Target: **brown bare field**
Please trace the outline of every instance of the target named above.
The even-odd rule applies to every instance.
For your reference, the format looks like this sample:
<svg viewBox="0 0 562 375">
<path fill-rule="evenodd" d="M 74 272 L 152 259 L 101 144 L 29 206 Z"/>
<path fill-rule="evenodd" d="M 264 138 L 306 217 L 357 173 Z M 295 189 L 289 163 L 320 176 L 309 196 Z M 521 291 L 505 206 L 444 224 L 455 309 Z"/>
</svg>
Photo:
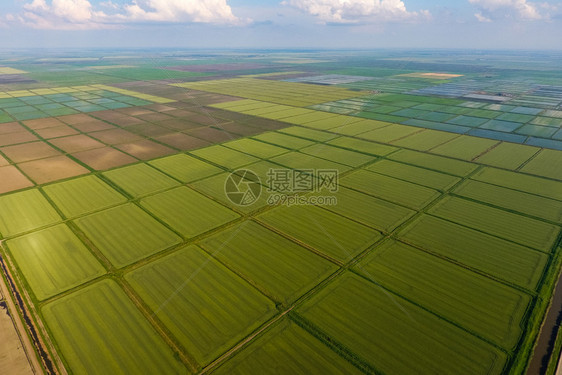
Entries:
<svg viewBox="0 0 562 375">
<path fill-rule="evenodd" d="M 166 127 L 172 129 L 180 131 L 198 128 L 198 127 L 202 127 L 203 125 L 185 120 L 186 119 L 169 119 L 171 120 L 167 120 L 158 122 L 158 124 Z"/>
<path fill-rule="evenodd" d="M 170 115 L 174 117 L 188 117 L 196 113 L 192 112 L 182 109 L 173 108 L 172 110 L 167 110 L 165 114 Z"/>
<path fill-rule="evenodd" d="M 144 124 L 136 125 L 128 127 L 127 130 L 140 135 L 148 137 L 155 137 L 175 132 L 174 130 L 161 126 L 149 123 Z"/>
<path fill-rule="evenodd" d="M 1 150 L 4 154 L 14 162 L 17 163 L 25 162 L 38 159 L 60 155 L 61 153 L 52 147 L 43 142 L 33 142 L 29 143 L 5 147 L 4 146 Z"/>
<path fill-rule="evenodd" d="M 207 114 L 211 116 L 216 117 L 227 120 L 235 121 L 239 121 L 243 120 L 243 121 L 254 118 L 254 117 L 241 113 L 226 111 L 226 110 L 211 108 L 206 108 L 207 112 Z"/>
<path fill-rule="evenodd" d="M 175 109 L 176 108 L 167 105 L 155 103 L 156 104 L 152 104 L 144 106 L 143 108 L 158 112 L 162 112 L 171 111 Z"/>
<path fill-rule="evenodd" d="M 137 161 L 135 158 L 110 147 L 105 147 L 96 149 L 78 152 L 71 155 L 92 168 L 98 170 L 104 170 L 133 163 Z"/>
<path fill-rule="evenodd" d="M 7 134 L 17 132 L 26 131 L 26 130 L 23 126 L 16 122 L 8 122 L 10 123 L 6 123 L 0 124 L 0 134 Z"/>
<path fill-rule="evenodd" d="M 135 117 L 131 116 L 122 116 L 124 117 L 119 117 L 111 120 L 107 120 L 114 124 L 119 126 L 126 127 L 146 123 L 145 121 Z"/>
<path fill-rule="evenodd" d="M 251 118 L 244 122 L 247 124 L 258 127 L 265 130 L 275 130 L 282 129 L 293 125 L 286 123 L 279 121 L 267 119 L 255 118 Z"/>
<path fill-rule="evenodd" d="M 103 120 L 110 121 L 114 120 L 120 117 L 127 117 L 124 114 L 114 110 L 105 110 L 103 111 L 91 112 L 90 114 L 95 117 Z"/>
<path fill-rule="evenodd" d="M 0 167 L 5 166 L 10 164 L 1 154 L 0 157 Z"/>
<path fill-rule="evenodd" d="M 239 138 L 239 136 L 227 132 L 212 128 L 207 127 L 205 128 L 200 128 L 188 131 L 186 133 L 210 142 L 213 143 L 217 142 L 221 142 L 234 139 Z"/>
<path fill-rule="evenodd" d="M 0 194 L 17 190 L 33 186 L 34 184 L 26 177 L 14 166 L 6 166 L 0 167 Z"/>
<path fill-rule="evenodd" d="M 105 130 L 112 129 L 116 129 L 116 127 L 112 125 L 106 123 L 100 120 L 90 118 L 90 120 L 86 122 L 81 123 L 72 125 L 74 128 L 82 132 L 86 133 Z"/>
<path fill-rule="evenodd" d="M 104 147 L 106 146 L 104 144 L 85 135 L 81 134 L 77 135 L 54 139 L 51 139 L 49 142 L 68 153 L 72 153 L 80 151 Z"/>
<path fill-rule="evenodd" d="M 94 120 L 93 118 L 85 114 L 75 114 L 71 115 L 68 115 L 56 117 L 60 120 L 65 123 L 70 125 L 74 125 Z"/>
<path fill-rule="evenodd" d="M 144 114 L 153 113 L 153 111 L 149 110 L 144 107 L 130 107 L 126 108 L 122 108 L 115 110 L 123 114 L 130 116 L 136 116 Z"/>
<path fill-rule="evenodd" d="M 71 127 L 67 125 L 61 125 L 63 126 L 51 127 L 37 130 L 36 133 L 43 138 L 46 139 L 61 137 L 71 135 L 78 134 L 78 131 Z"/>
<path fill-rule="evenodd" d="M 166 120 L 174 118 L 163 113 L 149 113 L 151 114 L 146 114 L 137 116 L 137 118 L 139 118 L 146 121 L 153 122 L 163 121 Z"/>
<path fill-rule="evenodd" d="M 211 145 L 211 143 L 198 138 L 194 137 L 181 133 L 172 133 L 170 134 L 155 138 L 157 140 L 170 146 L 183 151 L 195 149 Z"/>
<path fill-rule="evenodd" d="M 37 183 L 40 184 L 59 180 L 89 173 L 90 171 L 66 156 L 59 156 L 43 159 L 22 163 L 18 165 L 26 175 L 27 175 Z"/>
<path fill-rule="evenodd" d="M 227 122 L 226 121 L 220 118 L 218 118 L 206 113 L 201 113 L 203 114 L 195 114 L 191 116 L 187 117 L 187 120 L 193 122 L 205 125 L 213 125 L 223 123 Z"/>
<path fill-rule="evenodd" d="M 246 136 L 254 135 L 263 133 L 263 129 L 239 123 L 229 123 L 225 124 L 219 125 L 217 127 L 225 131 L 241 135 Z"/>
<path fill-rule="evenodd" d="M 0 134 L 0 146 L 4 146 L 18 144 L 37 140 L 39 139 L 35 135 L 28 131 L 19 131 L 21 132 L 16 132 L 8 134 Z"/>
<path fill-rule="evenodd" d="M 41 118 L 43 119 L 38 119 L 23 121 L 23 124 L 30 128 L 31 129 L 35 130 L 53 127 L 64 125 L 64 123 L 56 118 Z"/>
<path fill-rule="evenodd" d="M 116 128 L 116 129 L 107 130 L 93 133 L 90 133 L 89 135 L 107 144 L 112 145 L 116 144 L 136 141 L 142 139 L 142 137 L 128 131 L 121 129 Z"/>
<path fill-rule="evenodd" d="M 117 145 L 116 148 L 117 148 L 139 159 L 144 160 L 148 160 L 159 157 L 170 155 L 176 153 L 176 151 L 163 145 L 157 143 L 149 140 L 140 140 L 142 141 Z"/>
</svg>

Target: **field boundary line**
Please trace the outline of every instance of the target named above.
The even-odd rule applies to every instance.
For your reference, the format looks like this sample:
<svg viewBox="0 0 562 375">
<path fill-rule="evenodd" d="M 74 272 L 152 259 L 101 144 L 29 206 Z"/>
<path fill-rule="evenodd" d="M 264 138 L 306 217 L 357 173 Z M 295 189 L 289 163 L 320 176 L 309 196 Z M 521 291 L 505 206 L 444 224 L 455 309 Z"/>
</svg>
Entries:
<svg viewBox="0 0 562 375">
<path fill-rule="evenodd" d="M 34 374 L 45 374 L 43 368 L 38 361 L 36 352 L 34 346 L 30 340 L 19 313 L 13 300 L 12 295 L 4 279 L 5 276 L 3 272 L 0 276 L 0 294 L 4 297 L 3 301 L 6 303 L 7 313 L 10 317 L 18 338 L 24 351 L 29 367 Z"/>
</svg>

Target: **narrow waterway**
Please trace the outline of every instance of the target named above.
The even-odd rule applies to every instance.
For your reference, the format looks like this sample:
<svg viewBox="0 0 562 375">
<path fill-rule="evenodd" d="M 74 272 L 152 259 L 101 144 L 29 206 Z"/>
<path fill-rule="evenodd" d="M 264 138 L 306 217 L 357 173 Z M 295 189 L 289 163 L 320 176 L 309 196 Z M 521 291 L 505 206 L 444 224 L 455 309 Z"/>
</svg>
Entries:
<svg viewBox="0 0 562 375">
<path fill-rule="evenodd" d="M 540 375 L 545 374 L 548 366 L 548 363 L 553 353 L 555 341 L 562 321 L 562 283 L 559 276 L 556 286 L 551 305 L 544 320 L 543 326 L 540 332 L 536 346 L 527 371 L 527 375 Z"/>
</svg>

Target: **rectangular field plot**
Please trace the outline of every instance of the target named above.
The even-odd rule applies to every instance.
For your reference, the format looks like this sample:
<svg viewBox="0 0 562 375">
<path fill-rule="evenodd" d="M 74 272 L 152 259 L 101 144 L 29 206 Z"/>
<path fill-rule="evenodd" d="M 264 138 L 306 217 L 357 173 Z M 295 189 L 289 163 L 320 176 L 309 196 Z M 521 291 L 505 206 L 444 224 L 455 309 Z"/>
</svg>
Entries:
<svg viewBox="0 0 562 375">
<path fill-rule="evenodd" d="M 335 265 L 297 244 L 276 233 L 271 231 L 252 221 L 246 221 L 236 226 L 204 240 L 201 245 L 205 249 L 212 255 L 241 275 L 277 302 L 285 303 L 294 301 L 338 269 Z"/>
<path fill-rule="evenodd" d="M 324 344 L 299 326 L 286 318 L 268 330 L 260 337 L 216 370 L 216 374 L 242 375 L 247 374 L 266 374 L 272 371 L 285 374 L 328 374 L 335 375 L 362 374 L 359 370 L 332 351 Z"/>
<path fill-rule="evenodd" d="M 314 111 L 308 109 L 300 108 L 295 108 L 287 105 L 286 109 L 278 111 L 261 114 L 259 116 L 264 118 L 276 120 L 280 120 L 284 121 L 285 119 L 289 119 L 296 116 L 311 114 L 314 114 Z M 300 103 L 294 103 L 297 105 Z M 287 103 L 292 104 L 293 103 Z"/>
<path fill-rule="evenodd" d="M 146 164 L 137 164 L 130 166 L 117 169 L 102 173 L 105 177 L 125 191 L 132 197 L 135 198 L 174 187 L 179 185 L 179 182 L 160 172 L 154 168 Z"/>
<path fill-rule="evenodd" d="M 246 169 L 239 170 L 235 174 L 242 176 L 238 182 L 237 177 L 230 177 L 229 173 L 225 173 L 217 175 L 189 184 L 189 186 L 223 204 L 245 214 L 253 212 L 263 208 L 268 204 L 268 194 L 262 193 L 256 198 L 255 194 L 246 194 L 242 187 L 253 185 L 258 189 L 259 185 L 254 185 L 254 181 L 253 176 L 249 175 L 251 177 L 246 176 L 244 171 L 249 170 L 256 173 L 264 185 L 267 180 L 267 174 L 262 175 L 252 168 L 257 164 L 269 162 L 263 161 L 251 165 Z M 227 182 L 230 189 L 227 196 L 226 186 Z M 255 191 L 249 188 L 247 192 L 252 193 Z M 236 188 L 235 181 L 239 184 Z M 270 164 L 274 168 L 278 166 Z"/>
<path fill-rule="evenodd" d="M 42 189 L 63 213 L 67 218 L 71 218 L 75 217 L 122 203 L 128 200 L 96 176 L 88 176 L 71 180 L 46 186 Z"/>
<path fill-rule="evenodd" d="M 298 137 L 287 135 L 282 133 L 274 132 L 269 132 L 252 137 L 255 139 L 263 141 L 271 144 L 276 145 L 295 150 L 312 145 L 316 142 L 312 141 Z"/>
<path fill-rule="evenodd" d="M 493 140 L 467 136 L 462 136 L 432 149 L 432 153 L 470 161 L 471 160 L 488 150 L 498 142 Z"/>
<path fill-rule="evenodd" d="M 45 320 L 63 357 L 73 373 L 101 374 L 166 373 L 185 373 L 187 370 L 181 362 L 176 359 L 172 351 L 138 310 L 127 296 L 114 281 L 104 280 L 43 306 L 42 311 Z"/>
<path fill-rule="evenodd" d="M 337 193 L 331 193 L 337 200 L 337 204 L 324 206 L 324 208 L 331 211 L 354 220 L 366 225 L 385 232 L 390 232 L 406 220 L 415 214 L 415 211 L 375 197 L 343 187 L 340 187 Z"/>
<path fill-rule="evenodd" d="M 250 285 L 194 245 L 181 249 L 167 256 L 127 274 L 125 278 L 177 339 L 195 359 L 200 366 L 204 366 L 224 352 L 258 327 L 275 313 L 275 305 Z"/>
<path fill-rule="evenodd" d="M 413 126 L 421 128 L 425 128 L 431 130 L 440 131 L 444 131 L 452 133 L 463 134 L 467 133 L 471 129 L 468 127 L 451 124 L 432 121 L 416 119 L 412 119 L 405 121 L 400 122 L 405 125 Z M 450 138 L 455 138 L 454 136 Z"/>
<path fill-rule="evenodd" d="M 359 358 L 370 365 L 376 372 L 401 375 L 408 374 L 501 374 L 506 361 L 506 355 L 500 350 L 428 312 L 397 296 L 393 296 L 376 285 L 354 274 L 346 273 L 298 308 L 297 312 L 337 342 L 352 351 Z"/>
<path fill-rule="evenodd" d="M 214 175 L 223 172 L 224 170 L 193 157 L 183 154 L 175 155 L 154 160 L 149 162 L 149 164 L 176 179 L 182 182 L 189 182 Z"/>
<path fill-rule="evenodd" d="M 521 169 L 521 171 L 558 180 L 562 180 L 562 168 L 560 167 L 562 164 L 562 151 L 544 149 L 534 158 Z"/>
<path fill-rule="evenodd" d="M 77 219 L 75 223 L 88 237 L 92 242 L 109 260 L 115 266 L 119 268 L 130 264 L 148 256 L 168 248 L 179 243 L 181 239 L 137 206 L 130 203 Z"/>
<path fill-rule="evenodd" d="M 416 127 L 400 125 L 396 124 L 392 124 L 392 125 L 371 131 L 359 134 L 357 137 L 373 141 L 385 143 L 391 142 L 422 131 L 422 129 Z"/>
<path fill-rule="evenodd" d="M 377 248 L 358 265 L 353 268 L 368 278 L 406 298 L 432 310 L 437 314 L 457 323 L 469 330 L 475 332 L 508 350 L 513 349 L 522 333 L 521 323 L 532 296 L 450 263 L 392 239 Z"/>
<path fill-rule="evenodd" d="M 0 107 L 13 116 L 18 120 L 26 120 L 44 118 L 84 112 L 90 112 L 146 105 L 154 103 L 161 103 L 174 101 L 169 99 L 144 94 L 103 85 L 94 85 L 90 86 L 78 86 L 62 88 L 58 91 L 47 89 L 25 90 L 2 92 L 0 95 L 5 97 L 0 103 Z M 123 95 L 114 94 L 119 93 Z"/>
<path fill-rule="evenodd" d="M 7 241 L 8 246 L 17 264 L 38 300 L 43 300 L 104 274 L 106 272 L 104 268 L 89 251 L 74 233 L 64 223 L 49 228 Z"/>
<path fill-rule="evenodd" d="M 512 189 L 562 201 L 562 182 L 553 181 L 538 177 L 531 176 L 519 173 L 492 168 L 484 168 L 473 176 L 470 178 L 480 181 L 509 188 Z"/>
<path fill-rule="evenodd" d="M 541 149 L 535 147 L 503 142 L 498 145 L 476 159 L 475 162 L 481 163 L 501 168 L 511 169 L 514 170 L 537 153 Z"/>
<path fill-rule="evenodd" d="M 318 144 L 301 149 L 300 152 L 307 154 L 353 167 L 357 167 L 361 165 L 374 160 L 374 157 L 360 153 L 324 144 Z"/>
<path fill-rule="evenodd" d="M 180 187 L 145 198 L 141 201 L 141 205 L 186 238 L 191 238 L 236 219 L 239 215 L 214 201 L 187 187 Z"/>
<path fill-rule="evenodd" d="M 215 145 L 194 151 L 191 152 L 197 156 L 229 169 L 235 169 L 248 164 L 259 161 L 259 159 L 250 155 L 231 149 L 219 145 Z"/>
<path fill-rule="evenodd" d="M 535 116 L 526 114 L 519 113 L 504 113 L 496 118 L 498 120 L 510 121 L 522 123 L 526 123 L 532 120 Z"/>
<path fill-rule="evenodd" d="M 536 125 L 549 126 L 554 127 L 558 127 L 562 126 L 562 118 L 558 118 L 546 117 L 537 116 L 529 123 Z"/>
<path fill-rule="evenodd" d="M 350 137 L 346 137 L 342 136 L 326 143 L 336 146 L 361 152 L 372 155 L 379 156 L 383 156 L 391 153 L 399 149 L 388 145 L 375 143 L 370 141 L 362 140 Z"/>
<path fill-rule="evenodd" d="M 413 134 L 404 138 L 392 142 L 392 144 L 402 147 L 414 149 L 414 150 L 425 151 L 458 137 L 458 135 L 440 131 L 426 130 L 421 132 Z"/>
<path fill-rule="evenodd" d="M 258 79 L 254 78 L 234 78 L 210 81 L 192 82 L 173 84 L 174 86 L 185 87 L 192 89 L 252 99 L 263 100 L 279 104 L 293 105 L 303 107 L 335 100 L 351 98 L 363 95 L 363 93 L 342 88 L 334 87 L 319 86 L 302 83 L 297 83 Z"/>
<path fill-rule="evenodd" d="M 358 190 L 371 195 L 417 210 L 421 209 L 435 199 L 441 194 L 438 191 L 422 186 L 405 181 L 383 175 L 365 170 L 360 170 L 347 175 L 340 179 L 340 185 Z"/>
<path fill-rule="evenodd" d="M 336 170 L 341 174 L 351 169 L 351 167 L 335 162 L 299 152 L 296 151 L 278 156 L 269 160 L 272 162 L 284 166 L 288 168 L 297 170 L 316 169 Z"/>
<path fill-rule="evenodd" d="M 297 126 L 292 126 L 294 127 L 289 127 L 279 130 L 279 132 L 290 135 L 307 139 L 314 141 L 324 142 L 338 137 L 338 135 L 318 130 L 311 129 L 303 127 Z"/>
<path fill-rule="evenodd" d="M 542 275 L 548 260 L 548 255 L 528 248 L 440 219 L 430 216 L 424 215 L 399 233 L 399 238 L 409 244 L 413 244 L 467 266 L 488 274 L 531 290 L 535 289 Z"/>
<path fill-rule="evenodd" d="M 517 122 L 503 121 L 495 119 L 487 122 L 480 126 L 479 127 L 479 128 L 484 129 L 486 129 L 509 133 L 522 126 L 522 124 Z"/>
<path fill-rule="evenodd" d="M 440 190 L 446 190 L 461 179 L 447 174 L 441 173 L 396 162 L 388 160 L 382 160 L 366 167 L 366 169 L 385 175 L 407 181 L 417 184 Z"/>
<path fill-rule="evenodd" d="M 350 116 L 339 115 L 328 119 L 324 119 L 306 123 L 302 125 L 308 128 L 324 130 L 328 130 L 345 127 L 352 124 L 356 122 L 363 121 L 359 118 Z"/>
<path fill-rule="evenodd" d="M 558 139 L 562 139 L 562 130 L 554 135 L 555 139 L 548 139 L 533 137 L 528 137 L 526 143 L 526 144 L 547 149 L 552 149 L 562 151 L 562 140 L 555 140 Z M 556 173 L 556 171 L 553 172 Z M 556 178 L 559 179 L 561 178 Z"/>
<path fill-rule="evenodd" d="M 560 223 L 562 223 L 562 202 L 555 200 L 503 187 L 472 180 L 468 180 L 454 190 L 454 194 L 456 194 L 507 209 L 511 211 L 516 211 L 524 213 L 540 218 Z"/>
<path fill-rule="evenodd" d="M 234 150 L 246 153 L 252 155 L 256 157 L 265 159 L 279 155 L 285 153 L 289 151 L 288 149 L 269 144 L 262 142 L 260 142 L 250 138 L 245 138 L 225 143 L 222 145 Z"/>
<path fill-rule="evenodd" d="M 495 236 L 543 251 L 549 252 L 552 246 L 556 240 L 560 231 L 560 227 L 537 220 L 482 204 L 456 197 L 446 197 L 440 201 L 427 212 L 431 214 L 453 222 L 473 228 Z"/>
<path fill-rule="evenodd" d="M 55 210 L 37 189 L 33 189 L 0 197 L 0 207 L 3 207 L 0 211 L 0 233 L 4 238 L 13 236 L 48 225 L 56 223 L 62 220 Z"/>
<path fill-rule="evenodd" d="M 516 130 L 516 133 L 529 136 L 533 136 L 543 138 L 550 138 L 558 129 L 558 127 L 553 127 L 534 125 L 525 125 Z"/>
<path fill-rule="evenodd" d="M 391 123 L 373 120 L 363 119 L 363 120 L 351 123 L 347 123 L 335 128 L 330 129 L 330 132 L 345 135 L 349 135 L 351 136 L 360 134 L 368 131 L 377 129 L 391 125 Z"/>
<path fill-rule="evenodd" d="M 284 121 L 293 124 L 299 125 L 303 125 L 312 122 L 323 120 L 328 120 L 332 118 L 338 117 L 338 115 L 319 111 L 313 111 L 311 112 L 291 117 L 284 119 Z"/>
<path fill-rule="evenodd" d="M 477 165 L 470 163 L 435 155 L 428 154 L 420 152 L 407 150 L 401 150 L 388 156 L 388 158 L 394 160 L 409 164 L 442 172 L 462 177 L 468 175 L 477 168 Z"/>
<path fill-rule="evenodd" d="M 381 238 L 381 234 L 377 231 L 333 213 L 314 206 L 293 206 L 276 208 L 258 216 L 259 220 L 269 226 L 296 239 L 312 247 L 321 253 L 341 262 L 347 262 Z"/>
</svg>

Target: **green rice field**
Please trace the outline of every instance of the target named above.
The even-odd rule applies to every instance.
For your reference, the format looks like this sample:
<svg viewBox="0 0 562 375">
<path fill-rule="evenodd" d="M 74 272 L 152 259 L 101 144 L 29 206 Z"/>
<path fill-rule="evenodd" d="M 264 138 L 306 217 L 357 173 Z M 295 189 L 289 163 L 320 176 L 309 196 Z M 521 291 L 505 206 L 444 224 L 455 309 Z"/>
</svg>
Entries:
<svg viewBox="0 0 562 375">
<path fill-rule="evenodd" d="M 87 60 L 0 59 L 0 103 L 0 272 L 18 308 L 10 316 L 23 322 L 31 349 L 46 374 L 487 374 L 554 373 L 562 345 L 557 337 L 557 283 L 562 265 L 562 76 L 550 65 L 538 67 L 525 59 L 484 63 L 475 55 L 462 55 L 462 65 L 448 56 L 399 51 L 370 53 L 272 52 L 245 55 L 233 50 L 231 54 L 159 55 L 159 66 L 152 56 Z"/>
</svg>

